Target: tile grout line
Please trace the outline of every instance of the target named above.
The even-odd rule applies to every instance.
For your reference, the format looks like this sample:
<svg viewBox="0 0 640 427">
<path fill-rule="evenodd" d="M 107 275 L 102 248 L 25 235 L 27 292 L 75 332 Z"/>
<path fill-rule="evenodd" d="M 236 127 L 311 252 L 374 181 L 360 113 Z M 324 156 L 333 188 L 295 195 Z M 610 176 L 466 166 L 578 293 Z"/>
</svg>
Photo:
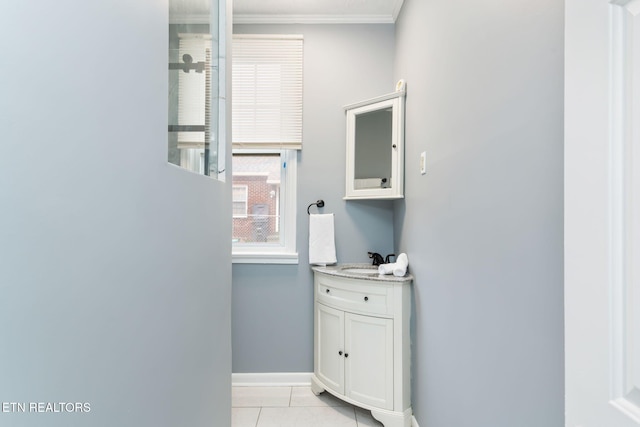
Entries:
<svg viewBox="0 0 640 427">
<path fill-rule="evenodd" d="M 297 399 L 297 406 L 293 408 L 293 392 L 294 386 L 288 386 L 289 390 L 288 404 L 280 407 L 292 409 L 298 406 L 302 408 L 330 408 L 336 410 L 343 406 L 348 406 L 352 413 L 352 419 L 355 424 L 349 424 L 353 427 L 364 427 L 365 425 L 369 425 L 367 417 L 363 415 L 363 424 L 360 423 L 358 407 L 351 405 L 332 405 L 331 402 L 323 402 L 327 405 L 316 405 L 317 402 L 309 402 L 305 393 L 301 393 L 297 394 L 297 398 L 300 397 L 299 402 Z M 258 409 L 258 412 L 253 424 L 249 423 L 243 425 L 247 426 L 258 427 L 265 424 L 262 421 L 262 410 L 271 406 L 264 406 L 264 404 L 269 402 L 260 402 L 260 404 L 253 407 Z M 271 424 L 274 413 L 280 413 L 277 410 L 273 413 L 268 411 L 265 415 L 265 422 Z M 238 408 L 249 408 L 251 407 L 238 406 Z M 348 414 L 348 412 L 343 412 L 344 416 Z M 281 387 L 281 390 L 286 389 L 285 387 Z M 281 405 L 275 405 L 274 408 L 275 408 Z M 271 393 L 267 393 L 272 397 Z"/>
</svg>

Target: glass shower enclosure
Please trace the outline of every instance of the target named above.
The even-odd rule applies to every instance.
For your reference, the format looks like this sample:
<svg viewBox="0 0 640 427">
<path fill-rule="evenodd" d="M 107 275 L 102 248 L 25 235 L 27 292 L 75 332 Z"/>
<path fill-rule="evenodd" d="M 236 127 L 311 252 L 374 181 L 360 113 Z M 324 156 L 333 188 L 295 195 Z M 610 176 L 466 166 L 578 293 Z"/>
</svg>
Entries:
<svg viewBox="0 0 640 427">
<path fill-rule="evenodd" d="M 221 67 L 221 52 L 224 48 L 224 14 L 220 11 L 225 6 L 219 4 L 225 0 L 169 0 L 169 51 L 168 55 L 169 85 L 168 138 L 168 161 L 185 169 L 217 179 L 224 177 L 224 144 L 220 144 L 224 139 L 224 101 L 220 95 L 224 88 L 224 71 Z"/>
</svg>

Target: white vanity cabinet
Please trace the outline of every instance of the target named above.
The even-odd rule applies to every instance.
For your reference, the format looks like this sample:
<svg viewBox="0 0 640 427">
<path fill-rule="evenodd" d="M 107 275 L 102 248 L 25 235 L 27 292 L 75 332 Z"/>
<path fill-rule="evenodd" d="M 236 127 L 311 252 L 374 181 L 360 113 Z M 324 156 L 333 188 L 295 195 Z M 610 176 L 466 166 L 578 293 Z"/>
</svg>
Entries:
<svg viewBox="0 0 640 427">
<path fill-rule="evenodd" d="M 411 423 L 410 374 L 410 347 L 409 332 L 411 277 L 398 278 L 374 275 L 367 277 L 357 275 L 341 274 L 339 267 L 314 267 L 314 308 L 315 312 L 314 333 L 314 373 L 312 377 L 312 390 L 317 394 L 326 391 L 352 404 L 371 410 L 373 416 L 387 427 L 409 427 Z"/>
</svg>

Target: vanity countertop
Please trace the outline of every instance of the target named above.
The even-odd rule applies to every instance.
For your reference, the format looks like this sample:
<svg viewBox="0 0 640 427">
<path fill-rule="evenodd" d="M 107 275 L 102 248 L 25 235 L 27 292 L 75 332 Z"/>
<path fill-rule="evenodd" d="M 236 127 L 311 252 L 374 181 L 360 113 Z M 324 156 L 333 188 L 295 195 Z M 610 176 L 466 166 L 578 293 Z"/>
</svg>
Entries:
<svg viewBox="0 0 640 427">
<path fill-rule="evenodd" d="M 405 282 L 410 283 L 413 279 L 412 275 L 408 274 L 401 277 L 397 277 L 392 274 L 382 275 L 378 273 L 378 266 L 374 266 L 370 264 L 358 263 L 344 263 L 346 264 L 341 264 L 326 266 L 311 266 L 314 272 L 326 274 L 334 276 L 365 280 L 389 282 Z M 365 272 L 354 272 L 357 270 L 362 270 Z"/>
</svg>

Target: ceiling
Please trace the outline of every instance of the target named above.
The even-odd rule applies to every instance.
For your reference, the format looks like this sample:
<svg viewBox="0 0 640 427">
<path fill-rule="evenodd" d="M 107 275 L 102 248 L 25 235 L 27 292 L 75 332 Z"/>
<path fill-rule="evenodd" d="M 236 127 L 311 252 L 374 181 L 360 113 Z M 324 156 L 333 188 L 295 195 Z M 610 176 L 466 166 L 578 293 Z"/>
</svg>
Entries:
<svg viewBox="0 0 640 427">
<path fill-rule="evenodd" d="M 291 23 L 394 23 L 400 11 L 404 0 L 233 0 L 233 11 L 234 23 L 246 24 Z"/>
</svg>

